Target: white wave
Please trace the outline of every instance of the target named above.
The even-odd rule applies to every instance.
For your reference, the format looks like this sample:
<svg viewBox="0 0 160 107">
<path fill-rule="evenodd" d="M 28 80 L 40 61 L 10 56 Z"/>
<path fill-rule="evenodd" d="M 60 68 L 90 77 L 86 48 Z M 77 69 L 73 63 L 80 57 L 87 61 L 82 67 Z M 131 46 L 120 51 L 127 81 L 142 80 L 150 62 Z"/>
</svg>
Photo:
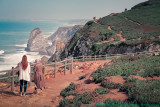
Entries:
<svg viewBox="0 0 160 107">
<path fill-rule="evenodd" d="M 0 50 L 0 55 L 4 53 L 4 50 Z"/>
<path fill-rule="evenodd" d="M 12 68 L 12 67 L 16 67 L 19 62 L 21 62 L 23 55 L 27 55 L 28 62 L 33 62 L 37 59 L 41 59 L 44 55 L 39 55 L 38 52 L 31 52 L 21 51 L 16 52 L 18 53 L 11 54 L 7 54 L 1 57 L 3 60 L 3 62 L 0 62 L 0 71 L 4 70 L 8 70 Z M 49 57 L 48 55 L 47 57 Z"/>
<path fill-rule="evenodd" d="M 18 44 L 14 46 L 21 47 L 27 47 L 27 44 Z"/>
</svg>

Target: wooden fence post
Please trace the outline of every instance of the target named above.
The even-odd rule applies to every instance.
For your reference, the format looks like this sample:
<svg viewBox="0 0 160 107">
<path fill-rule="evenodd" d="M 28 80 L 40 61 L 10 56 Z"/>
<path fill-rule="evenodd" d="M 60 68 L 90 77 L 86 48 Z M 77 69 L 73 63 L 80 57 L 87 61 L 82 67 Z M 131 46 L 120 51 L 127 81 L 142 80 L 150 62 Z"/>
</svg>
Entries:
<svg viewBox="0 0 160 107">
<path fill-rule="evenodd" d="M 45 78 L 46 68 L 45 69 L 45 64 L 44 62 L 43 71 L 43 78 Z"/>
<path fill-rule="evenodd" d="M 71 68 L 70 71 L 72 75 L 73 69 L 73 57 L 71 57 Z"/>
<path fill-rule="evenodd" d="M 96 60 L 96 54 L 95 56 L 95 62 Z"/>
<path fill-rule="evenodd" d="M 56 76 L 56 62 L 55 60 L 54 69 L 54 79 Z"/>
<path fill-rule="evenodd" d="M 64 75 L 66 75 L 66 69 L 67 61 L 67 57 L 65 60 L 65 66 L 64 71 Z"/>
<path fill-rule="evenodd" d="M 107 53 L 106 55 L 106 61 L 107 59 Z"/>
<path fill-rule="evenodd" d="M 83 56 L 83 63 L 84 61 L 84 54 Z"/>
<path fill-rule="evenodd" d="M 14 67 L 12 67 L 12 73 L 11 86 L 11 92 L 15 91 L 14 90 Z"/>
</svg>

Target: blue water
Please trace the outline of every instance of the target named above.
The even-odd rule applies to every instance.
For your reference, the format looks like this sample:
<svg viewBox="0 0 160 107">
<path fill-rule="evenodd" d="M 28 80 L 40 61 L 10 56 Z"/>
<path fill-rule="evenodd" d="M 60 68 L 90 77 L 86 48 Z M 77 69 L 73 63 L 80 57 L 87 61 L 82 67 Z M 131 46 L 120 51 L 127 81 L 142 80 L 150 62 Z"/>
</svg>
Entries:
<svg viewBox="0 0 160 107">
<path fill-rule="evenodd" d="M 24 50 L 26 46 L 28 39 L 30 35 L 30 32 L 34 29 L 38 27 L 41 29 L 45 37 L 50 36 L 54 32 L 56 31 L 58 27 L 64 26 L 64 23 L 58 22 L 39 21 L 0 21 L 0 71 L 3 70 L 9 69 L 13 66 L 14 66 L 19 62 L 21 61 L 21 57 L 25 54 L 28 56 L 28 60 L 31 61 L 35 60 L 35 58 L 40 58 L 41 56 L 34 52 L 25 52 Z"/>
</svg>

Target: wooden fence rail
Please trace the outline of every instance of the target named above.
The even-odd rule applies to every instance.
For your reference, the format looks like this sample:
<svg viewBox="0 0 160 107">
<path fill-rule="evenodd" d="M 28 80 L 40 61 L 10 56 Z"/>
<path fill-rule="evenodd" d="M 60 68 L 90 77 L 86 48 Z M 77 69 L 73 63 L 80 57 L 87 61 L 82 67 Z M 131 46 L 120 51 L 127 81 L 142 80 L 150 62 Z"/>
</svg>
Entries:
<svg viewBox="0 0 160 107">
<path fill-rule="evenodd" d="M 104 61 L 104 59 L 107 60 L 108 58 L 112 58 L 112 56 L 117 57 L 117 56 L 126 55 L 141 54 L 147 54 L 151 55 L 156 52 L 160 53 L 160 51 L 154 51 L 152 52 L 146 51 L 142 52 L 131 53 L 115 54 L 109 54 L 103 55 L 87 56 L 83 56 L 73 57 L 67 58 L 62 61 L 56 62 L 56 61 L 49 64 L 44 64 L 44 66 L 49 65 L 47 66 L 52 66 L 55 68 L 49 69 L 45 69 L 45 72 L 49 71 L 53 71 L 54 75 L 54 77 L 56 77 L 57 69 L 62 68 L 60 67 L 64 67 L 64 75 L 66 75 L 66 73 L 67 65 L 68 65 L 70 69 L 70 73 L 74 72 L 73 71 L 73 62 L 76 61 L 80 61 L 78 60 L 85 61 L 89 59 L 94 60 L 96 60 L 94 61 L 101 59 L 99 58 L 103 58 Z M 8 70 L 0 71 L 0 73 L 5 73 L 9 75 L 6 77 L 1 77 L 0 80 L 7 79 L 7 78 L 11 78 L 11 92 L 15 91 L 14 90 L 14 77 L 18 76 L 14 74 L 16 73 L 14 72 L 18 69 L 15 69 L 13 66 L 11 70 Z M 59 63 L 63 65 L 61 65 L 57 64 Z M 34 65 L 30 66 L 33 67 L 33 66 Z M 33 73 L 32 71 L 31 73 Z"/>
</svg>

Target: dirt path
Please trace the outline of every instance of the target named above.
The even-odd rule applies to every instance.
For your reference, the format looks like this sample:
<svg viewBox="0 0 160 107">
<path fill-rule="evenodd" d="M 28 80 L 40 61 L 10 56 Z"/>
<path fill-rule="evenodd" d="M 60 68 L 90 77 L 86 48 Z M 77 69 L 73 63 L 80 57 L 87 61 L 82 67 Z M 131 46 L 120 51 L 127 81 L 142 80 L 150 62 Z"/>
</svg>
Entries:
<svg viewBox="0 0 160 107">
<path fill-rule="evenodd" d="M 122 31 L 120 31 L 117 35 L 119 38 L 120 36 L 120 41 L 115 42 L 117 43 L 122 41 L 126 41 L 126 38 L 123 38 Z"/>
<path fill-rule="evenodd" d="M 105 41 L 104 41 L 96 43 L 97 44 L 101 44 L 114 41 L 114 38 L 109 39 L 111 40 Z"/>
<path fill-rule="evenodd" d="M 125 19 L 138 25 L 143 25 L 139 23 L 127 18 L 126 16 Z"/>
<path fill-rule="evenodd" d="M 27 92 L 28 95 L 23 97 L 19 96 L 19 85 L 16 86 L 15 89 L 17 92 L 18 93 L 14 94 L 9 93 L 10 89 L 10 88 L 7 89 L 3 91 L 0 91 L 0 107 L 13 107 L 15 106 L 20 107 L 24 106 L 22 107 L 54 107 L 58 106 L 60 100 L 62 99 L 59 94 L 60 94 L 61 90 L 68 86 L 71 82 L 73 82 L 77 84 L 80 84 L 84 82 L 85 81 L 78 81 L 78 77 L 83 75 L 87 75 L 89 79 L 90 74 L 101 66 L 104 65 L 106 64 L 104 63 L 108 63 L 112 60 L 104 60 L 102 61 L 97 61 L 79 62 L 74 62 L 74 65 L 73 74 L 68 73 L 65 75 L 62 73 L 61 75 L 60 73 L 56 75 L 56 78 L 51 77 L 53 78 L 48 79 L 44 82 L 46 82 L 47 89 L 41 90 L 38 91 L 38 95 L 33 93 L 34 89 L 34 83 L 30 84 L 32 85 L 28 87 Z M 92 86 L 94 86 L 93 84 Z M 96 85 L 95 87 L 97 87 Z"/>
<path fill-rule="evenodd" d="M 123 38 L 122 31 L 121 31 L 116 35 L 121 38 L 120 39 L 120 40 L 115 43 L 117 43 L 122 41 L 126 41 L 126 38 Z M 114 38 L 109 39 L 111 40 L 105 41 L 104 41 L 96 43 L 97 44 L 101 44 L 114 41 Z"/>
</svg>

